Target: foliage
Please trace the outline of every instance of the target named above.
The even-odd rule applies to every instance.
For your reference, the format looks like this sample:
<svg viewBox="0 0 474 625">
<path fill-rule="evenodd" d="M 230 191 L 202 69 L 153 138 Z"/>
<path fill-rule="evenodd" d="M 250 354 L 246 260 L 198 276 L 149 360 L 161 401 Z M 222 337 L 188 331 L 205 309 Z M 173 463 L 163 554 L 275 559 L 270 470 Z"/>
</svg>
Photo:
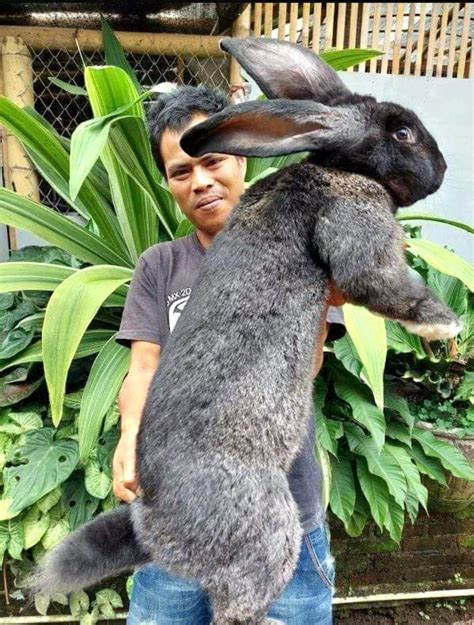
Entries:
<svg viewBox="0 0 474 625">
<path fill-rule="evenodd" d="M 181 213 L 154 162 L 148 138 L 143 102 L 151 94 L 141 90 L 112 32 L 103 24 L 109 67 L 85 67 L 85 90 L 57 82 L 78 97 L 88 97 L 95 117 L 78 126 L 70 142 L 61 136 L 37 113 L 29 107 L 22 109 L 0 96 L 0 122 L 18 137 L 38 171 L 84 222 L 80 225 L 47 207 L 0 188 L 0 222 L 29 230 L 49 242 L 50 248 L 29 247 L 14 253 L 0 268 L 0 466 L 4 469 L 0 489 L 0 556 L 8 558 L 20 598 L 23 579 L 33 565 L 71 531 L 95 515 L 118 504 L 112 493 L 112 454 L 118 439 L 116 395 L 129 366 L 129 351 L 114 342 L 134 265 L 141 253 L 151 245 L 189 234 L 194 229 Z M 333 477 L 325 486 L 332 511 L 343 520 L 348 534 L 359 535 L 370 516 L 396 540 L 400 540 L 406 511 L 414 522 L 420 504 L 426 509 L 427 493 L 419 478 L 422 473 L 443 483 L 445 469 L 457 475 L 472 477 L 472 472 L 452 445 L 436 442 L 430 433 L 418 431 L 413 425 L 417 414 L 392 384 L 398 370 L 414 371 L 415 365 L 424 372 L 417 384 L 432 384 L 433 376 L 425 373 L 439 365 L 442 378 L 454 360 L 445 342 L 435 345 L 434 354 L 397 324 L 385 323 L 361 308 L 345 307 L 349 335 L 331 346 L 323 373 L 318 379 L 315 400 L 320 458 Z M 472 349 L 472 315 L 464 282 L 468 280 L 463 263 L 442 248 L 419 238 L 409 247 L 412 266 L 464 317 L 466 329 L 455 345 L 459 358 L 467 358 Z M 44 615 L 52 601 L 66 606 L 85 623 L 94 623 L 100 615 L 111 617 L 122 601 L 111 588 L 99 591 L 92 603 L 86 593 L 35 597 L 36 609 Z M 248 160 L 247 183 L 305 157 L 300 154 L 277 158 Z M 332 52 L 327 61 L 345 68 L 373 55 L 373 51 Z M 464 406 L 472 389 L 472 379 L 460 372 L 451 382 L 450 393 Z M 421 259 L 425 258 L 442 271 L 457 277 L 448 278 Z"/>
</svg>

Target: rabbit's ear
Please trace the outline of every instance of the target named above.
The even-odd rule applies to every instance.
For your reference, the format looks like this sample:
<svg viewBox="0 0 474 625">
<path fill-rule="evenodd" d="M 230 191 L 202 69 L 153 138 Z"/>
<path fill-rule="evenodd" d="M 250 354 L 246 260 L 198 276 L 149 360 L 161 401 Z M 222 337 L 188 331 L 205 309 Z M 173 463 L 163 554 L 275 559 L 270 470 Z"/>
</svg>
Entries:
<svg viewBox="0 0 474 625">
<path fill-rule="evenodd" d="M 340 145 L 349 146 L 363 137 L 363 122 L 347 108 L 337 107 L 333 109 L 314 102 L 281 100 L 272 101 L 251 101 L 228 107 L 185 132 L 181 138 L 181 147 L 189 154 L 196 157 L 211 152 L 261 157 L 287 154 L 322 149 L 336 149 Z"/>
<path fill-rule="evenodd" d="M 251 38 L 223 38 L 220 43 L 222 49 L 234 56 L 241 65 L 257 83 L 265 95 L 270 99 L 283 98 L 300 100 L 307 99 L 327 104 L 336 98 L 349 95 L 351 93 L 345 86 L 335 71 L 319 57 L 314 53 L 299 45 L 273 39 Z"/>
</svg>

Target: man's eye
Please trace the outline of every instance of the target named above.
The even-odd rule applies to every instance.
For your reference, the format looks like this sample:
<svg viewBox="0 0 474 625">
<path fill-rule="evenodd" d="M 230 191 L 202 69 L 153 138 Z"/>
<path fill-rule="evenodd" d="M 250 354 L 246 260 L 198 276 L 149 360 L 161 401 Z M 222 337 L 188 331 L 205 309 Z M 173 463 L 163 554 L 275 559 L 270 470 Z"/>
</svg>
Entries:
<svg viewBox="0 0 474 625">
<path fill-rule="evenodd" d="M 212 158 L 207 162 L 207 166 L 216 166 L 221 163 L 224 159 L 222 158 Z"/>
<path fill-rule="evenodd" d="M 188 176 L 188 172 L 186 171 L 180 171 L 173 173 L 172 178 L 175 180 L 184 180 Z"/>
</svg>

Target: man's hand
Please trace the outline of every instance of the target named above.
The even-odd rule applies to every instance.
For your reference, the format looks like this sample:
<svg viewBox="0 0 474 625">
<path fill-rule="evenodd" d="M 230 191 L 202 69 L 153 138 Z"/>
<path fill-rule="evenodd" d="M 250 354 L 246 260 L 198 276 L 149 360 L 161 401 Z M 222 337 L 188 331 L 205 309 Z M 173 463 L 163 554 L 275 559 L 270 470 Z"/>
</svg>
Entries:
<svg viewBox="0 0 474 625">
<path fill-rule="evenodd" d="M 126 502 L 129 503 L 135 499 L 137 495 L 138 484 L 136 474 L 136 452 L 137 430 L 128 430 L 122 433 L 114 454 L 113 461 L 113 491 L 116 496 Z"/>
</svg>

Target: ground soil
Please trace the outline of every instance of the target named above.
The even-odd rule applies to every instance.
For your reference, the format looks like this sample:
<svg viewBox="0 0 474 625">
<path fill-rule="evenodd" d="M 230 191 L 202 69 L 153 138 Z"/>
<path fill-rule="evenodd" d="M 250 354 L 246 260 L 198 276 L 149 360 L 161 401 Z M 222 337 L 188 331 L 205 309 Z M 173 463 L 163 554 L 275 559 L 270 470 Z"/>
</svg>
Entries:
<svg viewBox="0 0 474 625">
<path fill-rule="evenodd" d="M 334 625 L 474 625 L 474 601 L 467 599 L 463 602 L 457 601 L 435 601 L 423 603 L 414 603 L 399 605 L 395 607 L 390 607 L 350 610 L 338 608 L 335 612 Z"/>
</svg>

